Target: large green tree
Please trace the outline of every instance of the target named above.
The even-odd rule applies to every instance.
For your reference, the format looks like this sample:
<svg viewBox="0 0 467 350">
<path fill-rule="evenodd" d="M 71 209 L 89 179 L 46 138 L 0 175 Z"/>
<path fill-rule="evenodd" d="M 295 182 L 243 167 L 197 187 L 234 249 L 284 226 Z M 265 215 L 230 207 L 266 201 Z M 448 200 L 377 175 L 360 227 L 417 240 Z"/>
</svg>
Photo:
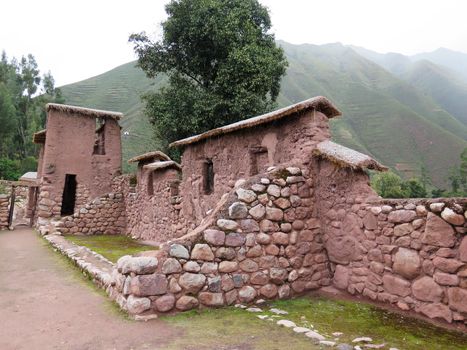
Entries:
<svg viewBox="0 0 467 350">
<path fill-rule="evenodd" d="M 173 0 L 165 7 L 169 18 L 162 23 L 163 37 L 160 41 L 152 41 L 145 33 L 133 34 L 130 39 L 138 56 L 138 64 L 150 78 L 162 73 L 169 75 L 168 85 L 156 93 L 146 95 L 146 112 L 162 140 L 169 142 L 265 112 L 273 108 L 280 90 L 281 77 L 285 74 L 287 62 L 282 49 L 276 46 L 274 35 L 270 33 L 271 25 L 268 9 L 255 0 Z"/>
<path fill-rule="evenodd" d="M 14 59 L 9 60 L 3 51 L 0 61 L 0 178 L 15 179 L 20 172 L 34 170 L 34 162 L 33 158 L 36 154 L 36 150 L 32 142 L 32 134 L 45 126 L 45 103 L 50 102 L 64 102 L 60 89 L 55 88 L 53 78 L 49 72 L 41 76 L 36 60 L 31 54 L 18 60 Z"/>
</svg>

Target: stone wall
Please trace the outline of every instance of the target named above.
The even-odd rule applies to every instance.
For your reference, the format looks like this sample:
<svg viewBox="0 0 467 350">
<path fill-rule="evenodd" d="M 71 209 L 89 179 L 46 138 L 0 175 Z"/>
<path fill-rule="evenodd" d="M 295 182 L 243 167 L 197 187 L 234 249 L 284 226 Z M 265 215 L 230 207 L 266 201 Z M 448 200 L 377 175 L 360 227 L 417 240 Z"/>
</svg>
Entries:
<svg viewBox="0 0 467 350">
<path fill-rule="evenodd" d="M 422 314 L 430 318 L 438 318 L 450 322 L 454 321 L 467 322 L 467 244 L 465 219 L 467 206 L 467 199 L 442 199 L 386 200 L 377 199 L 369 193 L 362 197 L 362 182 L 357 182 L 344 170 L 339 170 L 332 176 L 325 176 L 327 166 L 322 167 L 317 199 L 323 231 L 323 238 L 333 274 L 333 285 L 354 295 L 362 295 L 373 300 L 391 304 L 403 310 L 411 310 Z"/>
<path fill-rule="evenodd" d="M 257 299 L 286 298 L 331 284 L 331 278 L 326 256 L 319 232 L 319 220 L 313 216 L 313 180 L 305 169 L 291 167 L 271 170 L 267 175 L 253 178 L 247 182 L 238 184 L 235 190 L 224 196 L 213 211 L 196 230 L 185 236 L 163 245 L 154 257 L 122 257 L 118 262 L 109 293 L 124 309 L 133 314 L 140 314 L 144 312 L 167 312 L 175 309 L 183 311 L 202 306 L 222 306 L 237 303 L 250 303 Z"/>
<path fill-rule="evenodd" d="M 86 235 L 99 234 L 124 234 L 126 231 L 126 215 L 123 200 L 123 195 L 120 193 L 111 193 L 95 199 L 91 202 L 83 206 L 72 215 L 64 217 L 54 225 L 58 231 L 64 234 L 82 234 Z"/>
<path fill-rule="evenodd" d="M 3 230 L 8 228 L 9 204 L 9 200 L 10 198 L 8 195 L 0 194 L 0 230 Z"/>
<path fill-rule="evenodd" d="M 179 176 L 178 171 L 170 169 L 159 171 L 153 171 L 151 177 L 153 194 L 148 194 L 147 181 L 148 172 L 144 172 L 136 185 L 130 185 L 130 176 L 126 175 L 118 177 L 114 180 L 114 191 L 122 193 L 127 217 L 127 233 L 134 238 L 145 240 L 149 240 L 162 243 L 170 239 L 180 237 L 187 233 L 189 229 L 195 229 L 194 225 L 190 225 L 181 213 L 181 205 L 182 197 L 178 194 Z"/>
<path fill-rule="evenodd" d="M 23 199 L 27 199 L 28 197 L 28 187 L 24 186 L 17 186 L 15 190 L 16 198 Z M 0 180 L 0 187 L 4 187 L 6 193 L 11 193 L 12 185 L 12 181 L 4 180 Z"/>
</svg>

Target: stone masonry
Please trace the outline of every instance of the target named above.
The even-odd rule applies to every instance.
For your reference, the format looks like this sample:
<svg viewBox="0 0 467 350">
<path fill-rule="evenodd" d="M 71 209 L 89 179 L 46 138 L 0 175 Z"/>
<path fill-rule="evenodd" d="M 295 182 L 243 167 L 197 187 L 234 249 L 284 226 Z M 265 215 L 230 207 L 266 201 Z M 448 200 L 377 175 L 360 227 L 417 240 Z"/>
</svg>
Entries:
<svg viewBox="0 0 467 350">
<path fill-rule="evenodd" d="M 0 194 L 0 230 L 3 230 L 8 228 L 9 205 L 9 196 L 2 194 Z"/>
</svg>

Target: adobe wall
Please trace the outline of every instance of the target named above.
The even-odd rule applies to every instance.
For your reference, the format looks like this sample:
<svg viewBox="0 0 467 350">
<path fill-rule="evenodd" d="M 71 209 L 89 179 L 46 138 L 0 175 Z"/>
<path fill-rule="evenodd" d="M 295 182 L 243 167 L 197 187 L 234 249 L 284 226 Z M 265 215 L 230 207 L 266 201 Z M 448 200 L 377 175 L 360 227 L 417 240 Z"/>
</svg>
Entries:
<svg viewBox="0 0 467 350">
<path fill-rule="evenodd" d="M 182 208 L 183 216 L 189 220 L 199 224 L 209 210 L 212 210 L 223 194 L 231 190 L 238 179 L 246 178 L 259 173 L 265 172 L 268 166 L 280 164 L 305 164 L 312 150 L 317 143 L 330 138 L 328 119 L 324 114 L 314 111 L 309 111 L 301 115 L 285 118 L 269 124 L 250 128 L 207 139 L 185 147 L 182 158 L 183 177 L 180 191 L 184 197 Z M 206 159 L 212 159 L 214 170 L 214 190 L 212 194 L 205 195 L 203 185 L 203 169 Z M 257 160 L 258 171 L 254 172 L 252 158 Z M 259 151 L 262 147 L 268 153 L 251 153 Z"/>
<path fill-rule="evenodd" d="M 77 182 L 77 194 L 76 209 L 83 205 L 92 199 L 111 192 L 112 179 L 121 173 L 121 152 L 120 129 L 117 121 L 112 118 L 106 118 L 105 125 L 105 155 L 93 154 L 96 132 L 96 122 L 95 118 L 74 113 L 65 113 L 51 109 L 48 113 L 46 142 L 44 146 L 43 159 L 41 165 L 41 192 L 39 196 L 38 216 L 43 218 L 60 217 L 61 204 L 65 178 L 65 174 L 75 174 Z"/>
<path fill-rule="evenodd" d="M 114 190 L 123 194 L 124 202 L 127 218 L 127 234 L 137 239 L 145 240 L 149 240 L 162 243 L 168 240 L 182 236 L 188 232 L 188 230 L 194 228 L 181 214 L 181 207 L 182 197 L 178 194 L 173 193 L 172 186 L 178 187 L 179 181 L 179 172 L 174 169 L 165 169 L 157 171 L 152 171 L 153 194 L 151 196 L 148 191 L 148 177 L 151 171 L 145 171 L 140 173 L 138 182 L 135 187 L 130 185 L 130 176 L 127 175 L 116 178 L 114 182 Z"/>
<path fill-rule="evenodd" d="M 240 187 L 225 194 L 214 210 L 196 230 L 185 236 L 164 244 L 154 257 L 122 257 L 118 262 L 108 292 L 124 309 L 133 314 L 148 312 L 167 312 L 175 309 L 183 311 L 202 306 L 222 306 L 237 303 L 251 303 L 257 299 L 286 298 L 331 284 L 330 272 L 320 234 L 319 221 L 313 214 L 313 178 L 309 176 L 307 169 L 291 167 L 286 169 L 281 168 L 262 176 L 257 176 L 244 183 Z"/>
<path fill-rule="evenodd" d="M 81 234 L 85 235 L 102 234 L 124 234 L 126 231 L 126 218 L 125 207 L 123 201 L 123 195 L 120 193 L 110 193 L 95 199 L 91 202 L 83 206 L 72 215 L 64 217 L 55 225 L 58 232 L 65 234 Z"/>
<path fill-rule="evenodd" d="M 356 181 L 349 174 L 349 170 L 336 170 L 332 176 L 329 163 L 320 170 L 320 182 L 317 187 L 319 212 L 325 245 L 333 273 L 333 285 L 354 295 L 360 295 L 379 302 L 389 303 L 403 310 L 412 310 L 430 318 L 439 318 L 449 322 L 456 321 L 467 322 L 467 243 L 465 218 L 467 206 L 467 199 L 453 199 L 377 200 L 370 192 L 364 197 L 363 181 Z"/>
<path fill-rule="evenodd" d="M 0 194 L 0 230 L 3 230 L 8 228 L 9 204 L 9 200 L 10 198 L 8 195 Z"/>
</svg>

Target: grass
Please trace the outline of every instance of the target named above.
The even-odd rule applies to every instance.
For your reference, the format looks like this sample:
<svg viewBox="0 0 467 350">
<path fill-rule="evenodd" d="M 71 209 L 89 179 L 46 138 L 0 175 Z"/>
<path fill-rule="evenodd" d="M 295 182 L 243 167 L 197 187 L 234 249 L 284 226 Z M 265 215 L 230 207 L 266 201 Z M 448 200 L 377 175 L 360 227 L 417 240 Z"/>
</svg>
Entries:
<svg viewBox="0 0 467 350">
<path fill-rule="evenodd" d="M 277 320 L 284 319 L 294 321 L 297 325 L 314 329 L 330 340 L 334 340 L 333 332 L 344 333 L 335 342 L 351 344 L 356 337 L 367 336 L 373 338 L 373 344 L 386 343 L 385 349 L 392 347 L 407 350 L 456 350 L 467 349 L 467 335 L 459 332 L 447 330 L 422 321 L 385 310 L 369 304 L 359 302 L 334 300 L 317 296 L 312 296 L 283 301 L 277 301 L 262 307 L 263 311 L 273 307 L 288 311 L 289 315 L 279 316 L 267 311 L 259 313 L 251 313 L 237 308 L 209 309 L 186 312 L 171 316 L 162 316 L 163 320 L 176 327 L 185 334 L 167 345 L 167 349 L 285 349 L 325 349 L 326 347 L 315 344 L 303 334 L 295 334 L 292 329 L 276 326 Z M 260 320 L 257 315 L 268 315 L 275 321 Z"/>
<path fill-rule="evenodd" d="M 115 263 L 121 257 L 125 255 L 132 255 L 140 252 L 158 249 L 156 247 L 143 244 L 127 236 L 117 235 L 92 235 L 88 236 L 66 235 L 65 238 L 70 241 L 78 245 L 87 247 L 95 252 L 100 254 L 109 260 Z"/>
<path fill-rule="evenodd" d="M 438 350 L 454 350 L 467 349 L 467 334 L 440 328 L 424 321 L 402 315 L 398 313 L 388 311 L 367 303 L 351 301 L 334 300 L 322 297 L 312 297 L 273 302 L 273 306 L 290 312 L 285 318 L 293 321 L 298 325 L 308 327 L 313 324 L 315 330 L 321 334 L 332 339 L 332 332 L 344 332 L 338 341 L 351 344 L 353 339 L 357 337 L 367 336 L 373 338 L 375 344 L 387 343 L 387 348 L 392 347 L 407 350 L 415 349 Z M 261 314 L 275 315 L 269 312 Z"/>
<path fill-rule="evenodd" d="M 278 326 L 271 322 L 259 320 L 255 315 L 240 309 L 230 307 L 221 309 L 205 309 L 201 311 L 191 311 L 171 316 L 161 317 L 164 321 L 180 330 L 183 334 L 165 346 L 167 350 L 183 349 L 187 350 L 202 349 L 231 350 L 248 350 L 252 349 L 265 350 L 281 350 L 285 349 L 304 350 L 321 349 L 308 338 L 302 335 L 298 335 L 290 330 Z"/>
</svg>

